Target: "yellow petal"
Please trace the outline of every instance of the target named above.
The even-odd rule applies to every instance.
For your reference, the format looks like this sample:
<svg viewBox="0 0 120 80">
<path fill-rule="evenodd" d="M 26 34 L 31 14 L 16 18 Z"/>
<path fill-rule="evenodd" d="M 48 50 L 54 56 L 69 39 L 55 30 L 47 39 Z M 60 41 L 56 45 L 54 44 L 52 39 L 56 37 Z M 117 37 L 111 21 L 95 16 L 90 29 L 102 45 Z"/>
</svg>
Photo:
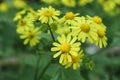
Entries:
<svg viewBox="0 0 120 80">
<path fill-rule="evenodd" d="M 67 56 L 68 62 L 72 62 L 72 59 L 70 55 Z"/>
<path fill-rule="evenodd" d="M 53 45 L 56 46 L 60 46 L 58 47 L 62 46 L 58 43 L 54 42 Z"/>
<path fill-rule="evenodd" d="M 24 45 L 28 44 L 29 40 L 30 39 L 25 39 L 24 44 Z"/>
<path fill-rule="evenodd" d="M 77 39 L 75 36 L 71 41 L 70 44 L 73 44 Z"/>
<path fill-rule="evenodd" d="M 73 69 L 76 70 L 77 68 L 77 66 L 75 62 L 73 65 Z"/>
<path fill-rule="evenodd" d="M 74 51 L 70 51 L 70 54 L 76 56 L 78 55 L 78 53 Z"/>
<path fill-rule="evenodd" d="M 71 35 L 69 34 L 68 33 L 67 39 L 67 43 L 69 43 L 71 39 Z"/>
<path fill-rule="evenodd" d="M 60 56 L 59 63 L 62 64 L 64 55 L 63 54 Z"/>
<path fill-rule="evenodd" d="M 58 57 L 61 53 L 61 51 L 60 51 L 56 53 L 55 53 L 53 57 L 54 58 Z"/>
<path fill-rule="evenodd" d="M 102 39 L 100 39 L 99 44 L 100 48 L 102 48 Z"/>
</svg>

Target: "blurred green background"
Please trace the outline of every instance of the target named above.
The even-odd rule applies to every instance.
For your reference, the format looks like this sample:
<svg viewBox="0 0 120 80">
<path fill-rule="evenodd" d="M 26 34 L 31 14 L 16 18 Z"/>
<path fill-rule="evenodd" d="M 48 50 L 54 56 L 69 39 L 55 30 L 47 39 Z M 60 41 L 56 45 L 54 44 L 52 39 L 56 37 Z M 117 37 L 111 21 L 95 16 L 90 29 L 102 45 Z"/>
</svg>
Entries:
<svg viewBox="0 0 120 80">
<path fill-rule="evenodd" d="M 17 1 L 25 1 L 23 4 L 22 2 L 14 3 L 16 1 L 14 0 L 0 0 L 0 80 L 34 80 L 34 76 L 36 67 L 37 59 L 39 57 L 36 53 L 36 47 L 32 48 L 28 46 L 23 46 L 23 41 L 19 39 L 19 35 L 16 32 L 16 27 L 17 23 L 12 21 L 16 13 L 17 12 L 23 9 L 26 5 L 31 7 L 36 10 L 41 9 L 39 8 L 51 5 L 55 8 L 62 11 L 63 13 L 69 11 L 77 12 L 84 16 L 87 15 L 94 16 L 96 15 L 102 17 L 103 21 L 103 22 L 107 27 L 107 32 L 108 44 L 107 48 L 99 49 L 99 48 L 92 45 L 88 45 L 86 46 L 86 50 L 85 52 L 91 57 L 89 58 L 95 62 L 95 64 L 93 70 L 89 70 L 83 67 L 80 71 L 74 71 L 70 69 L 65 70 L 63 67 L 58 64 L 54 64 L 54 63 L 49 66 L 47 70 L 44 74 L 42 74 L 42 70 L 44 70 L 44 66 L 48 64 L 51 59 L 51 57 L 46 53 L 51 53 L 50 50 L 50 44 L 47 44 L 43 39 L 41 42 L 38 52 L 42 53 L 40 59 L 39 70 L 39 74 L 41 74 L 44 76 L 39 80 L 120 80 L 120 13 L 114 14 L 114 10 L 113 9 L 112 15 L 107 12 L 104 10 L 102 5 L 97 2 L 97 0 L 94 1 L 83 6 L 76 5 L 75 7 L 68 7 L 61 4 L 59 5 L 53 4 L 49 4 L 42 2 L 39 0 L 15 0 Z M 114 8 L 120 10 L 120 5 L 117 4 L 117 7 Z M 6 8 L 5 6 L 4 8 L 2 3 L 6 3 Z M 20 6 L 15 6 L 20 3 Z M 108 1 L 106 0 L 100 0 L 103 1 Z"/>
</svg>

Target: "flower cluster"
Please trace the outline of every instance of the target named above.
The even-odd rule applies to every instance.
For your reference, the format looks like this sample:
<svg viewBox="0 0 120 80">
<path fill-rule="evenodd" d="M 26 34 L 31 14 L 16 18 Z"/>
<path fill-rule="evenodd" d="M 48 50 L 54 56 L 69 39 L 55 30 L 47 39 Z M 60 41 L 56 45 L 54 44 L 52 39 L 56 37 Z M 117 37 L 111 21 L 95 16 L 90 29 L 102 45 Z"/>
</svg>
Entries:
<svg viewBox="0 0 120 80">
<path fill-rule="evenodd" d="M 43 2 L 50 4 L 55 4 L 60 5 L 61 4 L 68 7 L 75 7 L 77 4 L 78 2 L 78 5 L 83 6 L 89 3 L 93 2 L 93 0 L 76 0 L 78 1 L 74 0 L 40 0 Z"/>
<path fill-rule="evenodd" d="M 31 10 L 23 10 L 17 13 L 16 14 L 16 15 L 13 20 L 15 21 L 19 21 L 18 22 L 16 30 L 17 33 L 20 34 L 20 39 L 24 39 L 24 45 L 28 44 L 29 42 L 30 46 L 34 46 L 39 43 L 40 37 L 41 36 L 39 36 L 41 32 L 39 27 L 35 27 L 34 22 L 37 20 L 38 16 L 36 12 L 34 10 L 30 9 Z M 25 15 L 26 14 L 26 16 L 22 16 Z"/>
<path fill-rule="evenodd" d="M 81 45 L 85 43 L 87 41 L 92 44 L 94 44 L 99 47 L 102 48 L 107 46 L 106 27 L 103 23 L 102 18 L 98 16 L 90 17 L 92 16 L 80 16 L 79 13 L 75 13 L 71 11 L 66 12 L 62 17 L 59 17 L 61 12 L 60 11 L 55 9 L 51 6 L 48 7 L 43 7 L 40 9 L 36 11 L 35 11 L 31 9 L 27 10 L 23 10 L 17 13 L 14 19 L 14 21 L 18 21 L 17 29 L 16 30 L 19 35 L 20 33 L 20 37 L 21 39 L 25 39 L 24 42 L 25 45 L 29 43 L 30 43 L 31 46 L 34 46 L 39 43 L 39 41 L 41 38 L 39 34 L 42 34 L 42 32 L 45 32 L 40 30 L 40 27 L 34 27 L 37 26 L 33 23 L 38 22 L 42 25 L 45 24 L 49 27 L 49 28 L 52 38 L 55 38 L 54 35 L 55 34 L 59 35 L 57 37 L 57 41 L 55 41 L 56 39 L 54 39 L 53 46 L 51 49 L 52 52 L 56 52 L 55 53 L 53 56 L 53 58 L 59 58 L 59 63 L 65 67 L 66 68 L 71 67 L 72 65 L 73 69 L 77 69 L 81 66 L 84 61 L 84 57 L 85 55 L 82 49 L 81 50 Z M 48 34 L 47 32 L 46 30 L 46 34 Z M 92 67 L 90 66 L 89 66 L 90 68 Z M 94 63 L 89 63 L 92 64 Z"/>
<path fill-rule="evenodd" d="M 101 5 L 103 7 L 104 11 L 111 15 L 113 15 L 120 14 L 120 6 L 119 8 L 120 4 L 120 0 L 98 0 L 98 1 Z"/>
<path fill-rule="evenodd" d="M 25 0 L 11 0 L 10 4 L 6 1 L 8 0 L 0 0 L 0 12 L 6 12 L 13 8 L 19 9 L 28 8 L 29 7 Z"/>
<path fill-rule="evenodd" d="M 120 6 L 119 8 L 120 4 L 120 0 L 40 0 L 43 2 L 49 4 L 63 5 L 67 7 L 76 7 L 77 5 L 81 6 L 85 6 L 92 3 L 92 4 L 96 3 L 101 5 L 103 7 L 104 11 L 111 15 L 115 15 L 120 14 Z"/>
<path fill-rule="evenodd" d="M 2 2 L 1 4 L 0 2 L 0 12 L 6 12 L 8 9 L 8 7 L 6 3 Z"/>
</svg>

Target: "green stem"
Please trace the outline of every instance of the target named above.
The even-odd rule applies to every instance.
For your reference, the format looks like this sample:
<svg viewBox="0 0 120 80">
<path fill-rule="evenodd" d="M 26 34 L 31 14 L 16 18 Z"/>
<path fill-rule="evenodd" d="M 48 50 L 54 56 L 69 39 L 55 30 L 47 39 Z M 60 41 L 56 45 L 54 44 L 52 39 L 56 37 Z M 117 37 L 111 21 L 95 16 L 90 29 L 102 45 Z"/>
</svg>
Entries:
<svg viewBox="0 0 120 80">
<path fill-rule="evenodd" d="M 42 80 L 41 79 L 45 72 L 48 68 L 53 59 L 50 60 L 50 61 L 45 67 L 42 72 L 40 76 L 38 76 L 38 80 Z"/>
<path fill-rule="evenodd" d="M 38 76 L 38 80 L 40 80 L 44 74 L 45 72 L 48 68 L 53 59 L 53 57 L 47 65 L 46 65 L 41 74 L 41 75 Z M 52 38 L 55 43 L 55 39 L 50 26 L 48 23 L 47 26 L 48 24 L 48 28 L 50 32 Z"/>
<path fill-rule="evenodd" d="M 34 80 L 37 80 L 38 73 L 39 69 L 39 65 L 40 57 L 40 53 L 39 56 L 37 60 L 35 71 Z"/>
<path fill-rule="evenodd" d="M 48 28 L 50 32 L 52 38 L 55 43 L 55 39 L 50 26 L 48 23 Z"/>
<path fill-rule="evenodd" d="M 109 74 L 109 80 L 113 80 L 114 70 L 114 69 L 113 65 L 111 66 L 111 70 Z M 112 51 L 111 58 L 111 64 L 113 64 L 115 63 L 113 63 L 114 59 L 114 51 Z"/>
</svg>

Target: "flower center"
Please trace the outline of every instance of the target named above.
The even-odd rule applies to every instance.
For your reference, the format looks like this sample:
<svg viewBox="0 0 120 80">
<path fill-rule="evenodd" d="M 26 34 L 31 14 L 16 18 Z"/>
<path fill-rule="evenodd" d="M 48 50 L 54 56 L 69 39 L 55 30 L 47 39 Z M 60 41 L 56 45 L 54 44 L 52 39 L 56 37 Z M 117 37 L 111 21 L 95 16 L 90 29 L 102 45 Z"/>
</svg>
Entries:
<svg viewBox="0 0 120 80">
<path fill-rule="evenodd" d="M 67 52 L 66 53 L 70 51 L 70 45 L 67 43 L 65 43 L 61 45 L 61 49 L 59 49 L 63 52 Z"/>
<path fill-rule="evenodd" d="M 72 1 L 73 0 L 68 0 L 68 3 L 71 3 Z"/>
<path fill-rule="evenodd" d="M 98 16 L 94 16 L 93 19 L 93 21 L 99 24 L 102 23 L 102 19 L 99 17 Z"/>
<path fill-rule="evenodd" d="M 33 38 L 34 34 L 32 32 L 28 32 L 28 35 L 29 39 Z"/>
<path fill-rule="evenodd" d="M 20 20 L 19 25 L 22 26 L 26 25 L 26 20 Z"/>
<path fill-rule="evenodd" d="M 53 12 L 52 12 L 48 10 L 47 9 L 44 13 L 45 16 L 48 17 L 52 17 L 53 16 Z"/>
<path fill-rule="evenodd" d="M 82 31 L 88 33 L 90 29 L 89 25 L 87 24 L 82 24 L 80 28 L 81 28 Z"/>
<path fill-rule="evenodd" d="M 99 29 L 97 32 L 98 36 L 102 38 L 103 37 L 105 36 L 105 31 L 103 29 Z"/>
<path fill-rule="evenodd" d="M 72 12 L 68 12 L 65 14 L 65 18 L 68 19 L 72 20 L 74 18 L 74 14 Z"/>
</svg>

